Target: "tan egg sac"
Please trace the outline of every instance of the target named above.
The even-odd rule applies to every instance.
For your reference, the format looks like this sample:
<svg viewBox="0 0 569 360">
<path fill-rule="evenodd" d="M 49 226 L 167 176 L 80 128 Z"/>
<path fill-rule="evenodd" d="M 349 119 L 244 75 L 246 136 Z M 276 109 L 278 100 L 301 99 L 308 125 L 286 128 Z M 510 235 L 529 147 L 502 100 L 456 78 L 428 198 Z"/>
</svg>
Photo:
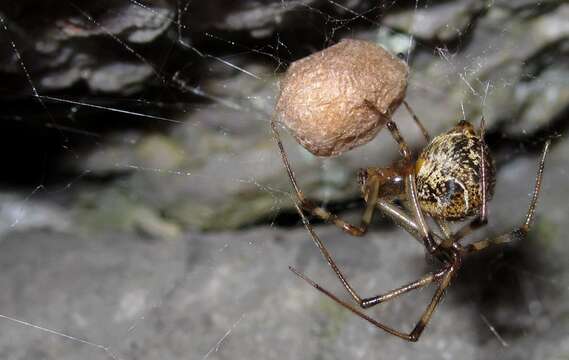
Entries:
<svg viewBox="0 0 569 360">
<path fill-rule="evenodd" d="M 382 48 L 372 43 L 359 40 L 344 40 L 335 45 L 292 63 L 281 83 L 281 91 L 276 108 L 279 118 L 288 128 L 299 143 L 312 153 L 319 156 L 335 156 L 372 140 L 381 129 L 393 112 L 403 101 L 407 84 L 408 68 L 405 63 Z"/>
</svg>

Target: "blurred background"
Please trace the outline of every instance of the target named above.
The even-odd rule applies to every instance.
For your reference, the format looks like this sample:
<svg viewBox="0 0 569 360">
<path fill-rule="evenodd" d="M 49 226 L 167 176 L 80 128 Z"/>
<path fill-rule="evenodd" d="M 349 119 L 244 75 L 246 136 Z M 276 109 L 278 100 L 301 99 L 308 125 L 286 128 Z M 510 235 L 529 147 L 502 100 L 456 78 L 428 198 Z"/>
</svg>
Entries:
<svg viewBox="0 0 569 360">
<path fill-rule="evenodd" d="M 1 359 L 569 359 L 569 247 L 564 233 L 569 211 L 569 121 L 569 5 L 565 1 L 479 0 L 436 1 L 300 0 L 225 1 L 157 0 L 55 1 L 3 0 L 0 9 L 0 355 Z M 322 296 L 287 270 L 291 264 L 343 299 L 349 299 L 301 224 L 293 206 L 291 189 L 268 125 L 278 93 L 278 82 L 291 62 L 327 47 L 344 38 L 358 38 L 382 45 L 409 63 L 411 73 L 406 98 L 432 135 L 438 134 L 465 118 L 477 124 L 483 115 L 487 124 L 487 140 L 498 167 L 496 193 L 490 204 L 489 226 L 473 235 L 472 240 L 508 231 L 522 223 L 530 199 L 540 150 L 547 139 L 554 140 L 545 168 L 543 189 L 530 239 L 468 258 L 419 342 L 412 345 L 382 332 Z M 356 289 L 366 296 L 380 294 L 416 279 L 434 268 L 426 262 L 423 249 L 404 231 L 378 214 L 367 236 L 355 239 L 313 218 L 316 229 Z M 369 144 L 333 159 L 315 158 L 282 131 L 285 146 L 306 196 L 357 223 L 362 211 L 355 175 L 358 167 L 385 166 L 398 159 L 397 147 L 386 131 Z M 410 332 L 435 289 L 427 288 L 369 310 L 369 315 Z M 426 144 L 406 112 L 400 109 L 394 117 L 407 140 L 417 152 Z"/>
</svg>

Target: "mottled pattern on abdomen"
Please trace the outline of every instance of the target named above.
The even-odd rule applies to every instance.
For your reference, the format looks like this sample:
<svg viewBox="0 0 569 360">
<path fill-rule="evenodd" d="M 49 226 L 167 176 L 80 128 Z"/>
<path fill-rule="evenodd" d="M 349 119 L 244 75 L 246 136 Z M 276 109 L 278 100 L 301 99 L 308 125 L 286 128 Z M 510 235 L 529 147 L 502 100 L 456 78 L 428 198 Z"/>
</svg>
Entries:
<svg viewBox="0 0 569 360">
<path fill-rule="evenodd" d="M 419 200 L 422 210 L 431 216 L 436 218 L 453 221 L 462 220 L 478 213 L 482 203 L 481 170 L 481 140 L 469 123 L 464 122 L 451 130 L 434 138 L 421 153 L 416 165 L 416 180 Z M 485 144 L 484 149 L 487 185 L 487 196 L 488 200 L 492 197 L 495 181 L 495 171 L 493 161 Z"/>
</svg>

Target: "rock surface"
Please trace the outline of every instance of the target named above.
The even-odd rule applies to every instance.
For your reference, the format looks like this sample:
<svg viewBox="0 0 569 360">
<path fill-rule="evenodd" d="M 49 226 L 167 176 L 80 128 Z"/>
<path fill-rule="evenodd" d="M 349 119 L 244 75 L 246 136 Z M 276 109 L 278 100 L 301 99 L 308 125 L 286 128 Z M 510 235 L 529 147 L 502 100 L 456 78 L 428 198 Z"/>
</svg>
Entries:
<svg viewBox="0 0 569 360">
<path fill-rule="evenodd" d="M 543 196 L 539 205 L 537 223 L 528 241 L 469 259 L 419 342 L 410 344 L 387 335 L 329 301 L 289 271 L 287 267 L 293 265 L 345 299 L 346 295 L 303 228 L 285 229 L 263 227 L 240 232 L 208 234 L 190 233 L 175 239 L 146 239 L 129 235 L 102 234 L 87 236 L 58 231 L 15 230 L 2 236 L 0 262 L 2 269 L 0 303 L 0 351 L 5 359 L 104 359 L 113 357 L 123 359 L 203 359 L 364 358 L 378 355 L 392 359 L 547 359 L 562 358 L 569 353 L 568 322 L 569 255 L 562 232 L 566 218 L 568 189 L 556 176 L 567 163 L 567 145 L 555 147 L 546 169 Z M 318 232 L 358 290 L 367 295 L 385 291 L 413 280 L 428 270 L 421 247 L 402 230 L 378 219 L 381 226 L 375 226 L 365 238 L 350 238 L 331 226 L 316 226 Z M 511 163 L 500 172 L 496 196 L 490 210 L 490 232 L 497 233 L 514 227 L 523 218 L 536 165 L 536 157 L 526 157 Z M 390 302 L 370 311 L 372 315 L 404 329 L 411 329 L 433 289 Z"/>
</svg>

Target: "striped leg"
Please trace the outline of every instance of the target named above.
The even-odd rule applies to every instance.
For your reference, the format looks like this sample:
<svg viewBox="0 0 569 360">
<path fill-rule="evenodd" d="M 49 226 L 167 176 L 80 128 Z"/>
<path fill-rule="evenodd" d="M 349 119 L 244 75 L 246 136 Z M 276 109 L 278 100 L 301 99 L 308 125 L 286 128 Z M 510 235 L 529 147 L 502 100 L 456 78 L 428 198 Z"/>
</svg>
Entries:
<svg viewBox="0 0 569 360">
<path fill-rule="evenodd" d="M 295 269 L 291 267 L 290 268 L 295 274 L 307 282 L 316 289 L 337 303 L 363 319 L 369 322 L 378 328 L 390 334 L 411 342 L 416 342 L 420 337 L 422 333 L 428 324 L 433 314 L 444 295 L 446 289 L 450 284 L 450 282 L 458 266 L 451 266 L 435 274 L 431 274 L 430 280 L 426 280 L 429 276 L 409 285 L 421 283 L 422 284 L 406 291 L 400 291 L 406 287 L 397 289 L 383 296 L 387 298 L 385 301 L 389 300 L 405 292 L 419 288 L 431 282 L 436 279 L 440 279 L 440 284 L 435 293 L 431 301 L 423 313 L 421 317 L 411 332 L 407 334 L 386 325 L 368 316 L 352 305 L 341 300 L 333 294 L 320 286 L 309 278 Z"/>
<path fill-rule="evenodd" d="M 378 181 L 374 180 L 367 182 L 365 191 L 368 196 L 366 206 L 359 226 L 354 225 L 347 222 L 340 217 L 315 204 L 306 198 L 299 187 L 295 176 L 283 146 L 274 117 L 272 118 L 271 123 L 274 138 L 278 146 L 284 166 L 297 198 L 297 203 L 301 208 L 306 210 L 325 221 L 332 223 L 347 233 L 353 236 L 361 236 L 365 234 L 372 218 L 379 192 L 379 185 Z"/>
</svg>

